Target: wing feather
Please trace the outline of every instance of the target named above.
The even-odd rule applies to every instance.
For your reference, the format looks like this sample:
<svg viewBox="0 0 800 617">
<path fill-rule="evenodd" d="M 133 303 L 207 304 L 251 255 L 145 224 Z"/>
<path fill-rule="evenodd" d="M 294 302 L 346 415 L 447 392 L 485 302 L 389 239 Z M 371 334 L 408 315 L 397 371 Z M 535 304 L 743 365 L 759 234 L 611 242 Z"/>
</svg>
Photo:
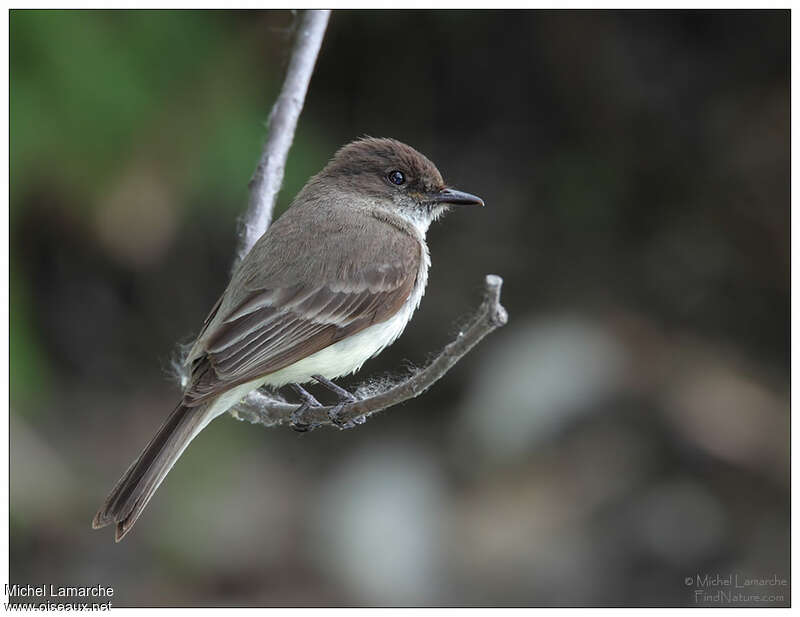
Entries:
<svg viewBox="0 0 800 617">
<path fill-rule="evenodd" d="M 253 286 L 233 306 L 227 306 L 224 298 L 215 306 L 190 356 L 192 380 L 184 395 L 184 404 L 191 406 L 197 405 L 235 386 L 279 370 L 373 324 L 387 320 L 397 312 L 410 295 L 416 282 L 422 250 L 415 238 L 410 238 L 418 252 L 406 251 L 387 262 L 369 261 L 356 274 L 343 270 L 349 275 L 327 283 L 317 281 L 270 285 L 270 281 L 261 281 L 262 287 Z"/>
</svg>

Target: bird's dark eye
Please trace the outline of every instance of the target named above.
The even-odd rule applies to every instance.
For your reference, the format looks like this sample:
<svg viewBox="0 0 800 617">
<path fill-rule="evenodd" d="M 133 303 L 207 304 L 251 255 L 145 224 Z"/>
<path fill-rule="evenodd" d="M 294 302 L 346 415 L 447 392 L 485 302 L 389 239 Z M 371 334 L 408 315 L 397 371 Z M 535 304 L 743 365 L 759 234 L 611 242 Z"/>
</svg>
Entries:
<svg viewBox="0 0 800 617">
<path fill-rule="evenodd" d="M 387 176 L 390 182 L 398 186 L 404 184 L 406 180 L 405 176 L 402 171 L 397 170 L 389 172 Z"/>
</svg>

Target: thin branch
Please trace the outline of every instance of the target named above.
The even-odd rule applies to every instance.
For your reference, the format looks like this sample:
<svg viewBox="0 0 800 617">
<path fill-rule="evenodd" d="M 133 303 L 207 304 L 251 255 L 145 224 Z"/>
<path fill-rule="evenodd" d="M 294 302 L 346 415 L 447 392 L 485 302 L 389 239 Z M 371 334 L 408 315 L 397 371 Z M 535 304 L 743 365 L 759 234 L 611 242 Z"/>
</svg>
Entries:
<svg viewBox="0 0 800 617">
<path fill-rule="evenodd" d="M 461 330 L 456 339 L 449 343 L 429 365 L 402 382 L 343 406 L 337 418 L 340 424 L 362 423 L 363 419 L 379 411 L 416 397 L 429 388 L 488 334 L 507 323 L 508 315 L 500 300 L 502 277 L 495 275 L 487 275 L 485 281 L 485 295 L 482 305 L 467 327 Z M 288 403 L 265 391 L 255 390 L 229 411 L 237 419 L 270 426 L 289 424 L 297 405 Z M 309 409 L 303 420 L 316 425 L 334 425 L 329 415 L 335 406 L 322 406 Z"/>
<path fill-rule="evenodd" d="M 236 264 L 240 262 L 270 225 L 277 196 L 282 185 L 287 156 L 294 137 L 296 127 L 330 15 L 330 10 L 306 10 L 302 15 L 286 76 L 280 93 L 270 113 L 268 123 L 269 131 L 259 163 L 249 184 L 250 194 L 248 209 L 243 218 L 242 229 Z"/>
<path fill-rule="evenodd" d="M 277 196 L 282 185 L 286 161 L 330 15 L 330 10 L 305 10 L 301 20 L 283 86 L 269 116 L 269 131 L 260 160 L 250 183 L 250 197 L 247 211 L 244 215 L 236 265 L 243 259 L 270 225 Z M 502 277 L 487 274 L 485 281 L 485 296 L 482 305 L 467 327 L 425 368 L 392 386 L 377 390 L 373 383 L 366 389 L 368 393 L 341 408 L 334 423 L 329 415 L 336 406 L 313 407 L 306 412 L 303 420 L 313 425 L 329 425 L 350 426 L 359 423 L 372 414 L 420 395 L 438 380 L 485 336 L 508 321 L 507 312 L 500 303 Z M 289 424 L 297 405 L 286 402 L 276 394 L 263 390 L 254 390 L 230 410 L 231 415 L 239 419 L 270 426 Z"/>
</svg>

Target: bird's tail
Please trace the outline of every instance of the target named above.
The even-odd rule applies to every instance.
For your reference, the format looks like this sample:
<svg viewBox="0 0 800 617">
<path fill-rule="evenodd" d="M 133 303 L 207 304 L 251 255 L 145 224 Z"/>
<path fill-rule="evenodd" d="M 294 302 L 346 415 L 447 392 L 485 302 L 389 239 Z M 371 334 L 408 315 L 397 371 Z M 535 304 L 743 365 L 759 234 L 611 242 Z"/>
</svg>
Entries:
<svg viewBox="0 0 800 617">
<path fill-rule="evenodd" d="M 211 419 L 209 405 L 190 407 L 181 403 L 174 410 L 147 446 L 119 480 L 92 521 L 92 527 L 96 529 L 114 523 L 116 524 L 115 540 L 120 541 L 132 527 L 165 477 L 194 437 L 200 432 Z"/>
</svg>

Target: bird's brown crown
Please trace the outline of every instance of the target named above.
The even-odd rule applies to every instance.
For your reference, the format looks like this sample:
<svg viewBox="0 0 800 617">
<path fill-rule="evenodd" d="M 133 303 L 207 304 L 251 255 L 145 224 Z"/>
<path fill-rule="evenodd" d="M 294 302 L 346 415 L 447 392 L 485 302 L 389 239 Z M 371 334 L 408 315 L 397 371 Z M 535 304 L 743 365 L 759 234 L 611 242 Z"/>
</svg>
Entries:
<svg viewBox="0 0 800 617">
<path fill-rule="evenodd" d="M 392 172 L 399 172 L 404 175 L 403 183 L 408 189 L 423 192 L 431 192 L 443 189 L 445 185 L 442 176 L 434 164 L 425 156 L 413 148 L 394 139 L 365 137 L 350 143 L 340 148 L 326 167 L 324 173 L 330 177 L 352 177 L 352 181 L 362 184 L 355 177 L 364 176 L 383 179 L 391 187 Z"/>
</svg>

